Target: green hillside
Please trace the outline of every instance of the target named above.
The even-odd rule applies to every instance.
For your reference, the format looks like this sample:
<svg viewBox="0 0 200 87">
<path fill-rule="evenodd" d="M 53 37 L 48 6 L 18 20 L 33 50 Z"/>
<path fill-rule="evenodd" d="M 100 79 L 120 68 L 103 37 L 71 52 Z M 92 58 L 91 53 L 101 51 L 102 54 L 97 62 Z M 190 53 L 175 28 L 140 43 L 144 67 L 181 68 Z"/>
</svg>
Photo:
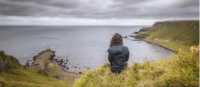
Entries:
<svg viewBox="0 0 200 87">
<path fill-rule="evenodd" d="M 40 73 L 38 71 L 31 69 L 27 69 L 21 65 L 19 63 L 16 58 L 6 54 L 5 53 L 1 51 L 0 54 L 0 87 L 69 87 L 65 81 L 56 79 Z"/>
<path fill-rule="evenodd" d="M 199 39 L 198 35 L 199 33 L 198 28 L 199 26 L 197 21 L 175 21 L 173 22 L 159 22 L 155 24 L 151 27 L 146 30 L 142 30 L 136 34 L 138 34 L 137 38 L 139 38 L 155 44 L 161 45 L 172 49 L 177 50 L 177 53 L 168 58 L 164 58 L 160 60 L 152 61 L 147 62 L 139 64 L 135 64 L 128 68 L 123 72 L 120 74 L 112 74 L 109 68 L 109 65 L 106 65 L 95 70 L 89 71 L 83 75 L 80 79 L 75 82 L 74 87 L 199 87 L 199 46 L 198 39 Z"/>
<path fill-rule="evenodd" d="M 149 41 L 157 43 L 166 47 L 167 47 L 171 48 L 175 50 L 182 49 L 188 49 L 190 46 L 194 45 L 198 45 L 199 43 L 199 21 L 168 21 L 164 22 L 159 22 L 153 25 L 150 29 L 150 31 L 144 32 L 142 33 L 147 35 L 146 36 L 145 39 Z"/>
</svg>

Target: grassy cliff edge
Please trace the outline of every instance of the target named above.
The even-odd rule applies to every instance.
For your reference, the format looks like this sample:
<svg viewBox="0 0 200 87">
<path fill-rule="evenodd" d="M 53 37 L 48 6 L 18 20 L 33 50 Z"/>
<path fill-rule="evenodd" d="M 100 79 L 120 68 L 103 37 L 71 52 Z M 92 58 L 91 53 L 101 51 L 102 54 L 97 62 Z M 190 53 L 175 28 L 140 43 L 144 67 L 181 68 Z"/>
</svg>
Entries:
<svg viewBox="0 0 200 87">
<path fill-rule="evenodd" d="M 98 69 L 86 72 L 80 79 L 75 82 L 74 87 L 198 87 L 199 85 L 199 42 L 198 44 L 199 36 L 199 32 L 198 27 L 199 29 L 198 21 L 169 21 L 167 22 L 159 22 L 155 24 L 151 27 L 146 30 L 139 32 L 137 37 L 141 38 L 152 43 L 154 43 L 170 49 L 178 51 L 177 52 L 177 53 L 169 58 L 155 61 L 147 62 L 140 64 L 135 64 L 125 70 L 125 71 L 118 75 L 112 73 L 109 69 L 109 65 L 106 65 L 99 68 Z"/>
<path fill-rule="evenodd" d="M 69 87 L 65 80 L 59 80 L 57 79 L 43 74 L 34 69 L 28 68 L 25 67 L 20 64 L 16 58 L 7 54 L 6 54 L 2 51 L 0 51 L 0 87 Z"/>
<path fill-rule="evenodd" d="M 184 50 L 188 50 L 191 46 L 200 44 L 199 43 L 199 21 L 195 21 L 189 20 L 191 21 L 171 21 L 159 22 L 155 23 L 152 27 L 147 28 L 146 31 L 137 32 L 136 37 L 141 37 L 139 38 L 149 42 L 157 44 L 175 51 L 178 51 L 180 49 Z"/>
</svg>

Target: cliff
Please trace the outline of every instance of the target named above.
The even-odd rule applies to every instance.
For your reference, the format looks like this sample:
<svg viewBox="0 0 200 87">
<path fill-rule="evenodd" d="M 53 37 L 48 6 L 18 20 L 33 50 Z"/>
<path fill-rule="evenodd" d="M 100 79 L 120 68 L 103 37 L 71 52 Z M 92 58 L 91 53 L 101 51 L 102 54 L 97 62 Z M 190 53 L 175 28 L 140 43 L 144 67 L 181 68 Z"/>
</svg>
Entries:
<svg viewBox="0 0 200 87">
<path fill-rule="evenodd" d="M 199 43 L 199 21 L 192 20 L 190 21 L 169 21 L 159 22 L 155 23 L 152 27 L 148 28 L 148 31 L 142 31 L 137 33 L 136 37 L 145 39 L 145 40 L 162 45 L 163 46 L 168 47 L 175 50 L 182 49 L 187 49 L 191 46 L 200 44 Z"/>
<path fill-rule="evenodd" d="M 37 62 L 35 60 L 35 63 L 36 65 L 30 66 L 33 67 L 35 68 L 31 68 L 26 66 L 21 65 L 18 61 L 17 58 L 14 57 L 4 53 L 2 50 L 0 53 L 0 87 L 69 87 L 69 82 L 66 80 L 60 80 L 58 79 L 60 75 L 65 76 L 62 74 L 60 74 L 61 72 L 59 67 L 53 67 L 57 65 L 52 64 L 49 62 L 50 65 L 47 66 L 45 70 L 43 64 L 47 63 L 41 60 L 46 59 L 45 61 L 49 61 L 48 58 L 51 58 L 51 54 L 50 56 L 49 54 L 54 51 L 47 50 L 45 51 L 39 55 L 36 57 L 38 57 Z M 37 66 L 37 69 L 34 69 L 36 68 Z M 40 60 L 38 59 L 42 59 Z M 39 64 L 41 65 L 38 65 Z"/>
<path fill-rule="evenodd" d="M 129 67 L 121 73 L 116 75 L 111 72 L 109 66 L 106 65 L 95 70 L 89 71 L 86 74 L 82 75 L 80 79 L 75 82 L 74 86 L 77 87 L 198 87 L 199 85 L 199 47 L 198 42 L 199 28 L 198 21 L 167 21 L 163 22 L 159 22 L 155 23 L 152 27 L 143 29 L 136 33 L 137 35 L 136 37 L 143 40 L 156 44 L 175 50 L 177 50 L 177 53 L 168 58 L 164 58 L 159 60 L 153 61 L 148 61 L 144 63 L 138 64 L 134 64 L 130 67 Z"/>
</svg>

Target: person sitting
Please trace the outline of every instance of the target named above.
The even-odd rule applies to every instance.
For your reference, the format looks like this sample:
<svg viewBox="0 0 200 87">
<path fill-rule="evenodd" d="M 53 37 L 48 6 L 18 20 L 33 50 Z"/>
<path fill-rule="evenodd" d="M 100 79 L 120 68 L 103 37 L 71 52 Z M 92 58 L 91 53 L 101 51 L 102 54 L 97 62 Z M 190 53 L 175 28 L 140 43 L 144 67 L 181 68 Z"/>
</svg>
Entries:
<svg viewBox="0 0 200 87">
<path fill-rule="evenodd" d="M 128 47 L 124 46 L 123 45 L 123 40 L 121 35 L 117 33 L 112 37 L 112 39 L 110 44 L 110 48 L 108 50 L 108 59 L 110 63 L 111 67 L 111 71 L 114 73 L 121 73 L 122 69 L 123 71 L 127 65 L 127 62 L 129 58 L 129 51 Z"/>
</svg>

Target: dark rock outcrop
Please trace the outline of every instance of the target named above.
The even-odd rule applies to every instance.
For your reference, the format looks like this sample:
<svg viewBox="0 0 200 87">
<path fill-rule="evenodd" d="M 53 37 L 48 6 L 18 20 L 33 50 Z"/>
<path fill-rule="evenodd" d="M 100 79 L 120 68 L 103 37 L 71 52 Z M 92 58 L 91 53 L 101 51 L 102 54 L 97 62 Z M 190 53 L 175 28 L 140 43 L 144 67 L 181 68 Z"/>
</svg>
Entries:
<svg viewBox="0 0 200 87">
<path fill-rule="evenodd" d="M 28 67 L 38 70 L 40 72 L 52 77 L 54 77 L 58 79 L 64 79 L 62 78 L 63 76 L 64 71 L 63 69 L 55 60 L 55 51 L 51 50 L 52 49 L 48 49 L 43 51 L 42 51 L 35 56 L 34 56 L 31 65 L 30 63 L 26 63 L 30 66 Z"/>
</svg>

